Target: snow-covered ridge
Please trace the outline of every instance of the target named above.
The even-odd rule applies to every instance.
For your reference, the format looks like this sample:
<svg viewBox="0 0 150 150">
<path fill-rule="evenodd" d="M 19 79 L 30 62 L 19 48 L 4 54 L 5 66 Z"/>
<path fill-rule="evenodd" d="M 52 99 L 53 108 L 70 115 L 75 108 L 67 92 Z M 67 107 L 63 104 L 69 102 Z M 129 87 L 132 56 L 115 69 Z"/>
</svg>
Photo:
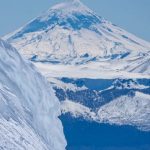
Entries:
<svg viewBox="0 0 150 150">
<path fill-rule="evenodd" d="M 137 92 L 134 97 L 123 96 L 109 103 L 100 108 L 98 112 L 98 118 L 101 122 L 102 121 L 114 124 L 125 125 L 132 125 L 137 126 L 141 129 L 143 130 L 150 131 L 150 123 L 149 125 L 150 117 L 150 97 L 149 95 L 138 92 Z"/>
<path fill-rule="evenodd" d="M 68 100 L 64 100 L 66 101 L 61 102 L 61 109 L 63 114 L 67 113 L 71 113 L 71 116 L 72 114 L 75 118 L 78 117 L 82 117 L 82 118 L 91 120 L 91 119 L 95 121 L 97 118 L 96 114 L 94 113 L 96 112 L 92 112 L 88 107 L 81 105 L 83 104 L 76 103 L 72 101 Z"/>
<path fill-rule="evenodd" d="M 41 76 L 41 74 L 37 72 L 36 68 L 29 62 L 23 59 L 16 50 L 9 44 L 1 40 L 0 41 L 0 136 L 0 149 L 20 149 L 51 150 L 64 150 L 66 145 L 65 136 L 64 138 L 63 129 L 60 121 L 57 116 L 60 114 L 59 103 L 52 89 L 47 82 L 45 78 Z"/>
<path fill-rule="evenodd" d="M 120 125 L 129 125 L 134 126 L 138 128 L 143 131 L 150 131 L 150 123 L 149 125 L 150 117 L 149 115 L 150 111 L 150 99 L 149 95 L 138 92 L 136 92 L 135 96 L 132 97 L 128 96 L 122 96 L 110 102 L 99 108 L 96 112 L 89 108 L 79 103 L 68 100 L 63 101 L 61 106 L 63 114 L 68 113 L 72 115 L 72 116 L 76 118 L 80 117 L 85 119 L 95 121 L 101 123 L 106 123 Z"/>
<path fill-rule="evenodd" d="M 107 79 L 75 78 L 69 78 L 57 78 L 57 80 L 53 80 L 53 86 L 55 90 L 57 96 L 61 102 L 61 108 L 63 114 L 68 114 L 75 118 L 79 118 L 88 121 L 94 121 L 100 123 L 106 123 L 120 125 L 130 125 L 138 128 L 143 131 L 150 131 L 150 120 L 149 116 L 150 110 L 150 79 Z M 62 81 L 67 87 L 61 85 L 60 85 Z M 75 90 L 72 88 L 73 84 L 76 88 Z M 51 82 L 52 77 L 47 79 Z"/>
</svg>

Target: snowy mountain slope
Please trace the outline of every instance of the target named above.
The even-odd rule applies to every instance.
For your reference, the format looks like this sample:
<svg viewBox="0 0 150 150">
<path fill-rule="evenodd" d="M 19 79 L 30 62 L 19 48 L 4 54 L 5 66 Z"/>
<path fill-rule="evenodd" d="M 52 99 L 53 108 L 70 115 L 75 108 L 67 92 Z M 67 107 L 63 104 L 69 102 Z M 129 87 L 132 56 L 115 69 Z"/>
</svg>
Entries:
<svg viewBox="0 0 150 150">
<path fill-rule="evenodd" d="M 127 96 L 123 96 L 116 99 L 110 102 L 99 108 L 100 109 L 96 112 L 91 109 L 88 107 L 81 104 L 77 102 L 73 102 L 72 100 L 68 100 L 62 101 L 62 113 L 65 114 L 69 113 L 70 114 L 75 118 L 83 118 L 86 120 L 90 120 L 101 123 L 106 123 L 120 125 L 129 125 L 134 126 L 138 128 L 143 131 L 150 131 L 150 124 L 149 126 L 150 120 L 150 96 L 139 92 L 138 91 L 134 97 Z"/>
<path fill-rule="evenodd" d="M 94 112 L 89 108 L 79 103 L 74 102 L 70 100 L 64 100 L 66 101 L 62 101 L 61 104 L 62 114 L 70 113 L 72 116 L 76 118 L 80 117 L 85 119 L 86 121 L 86 119 L 90 120 L 97 121 L 97 116 L 95 112 Z"/>
<path fill-rule="evenodd" d="M 109 103 L 107 103 L 101 107 L 100 106 L 98 112 L 93 110 L 91 108 L 73 100 L 68 100 L 62 101 L 62 113 L 64 114 L 68 113 L 72 115 L 73 117 L 78 118 L 82 118 L 86 120 L 90 120 L 95 121 L 101 123 L 106 123 L 120 125 L 129 125 L 137 127 L 141 130 L 144 131 L 150 131 L 150 127 L 149 124 L 150 120 L 149 116 L 150 112 L 150 97 L 148 94 L 144 94 L 139 92 L 133 97 L 129 96 L 121 96 L 118 98 L 114 100 L 113 100 Z"/>
<path fill-rule="evenodd" d="M 124 70 L 120 70 L 116 68 L 118 68 L 118 65 L 120 69 L 123 66 L 119 60 L 117 65 L 116 62 L 112 63 L 108 63 L 104 62 L 99 63 L 93 62 L 81 65 L 71 65 L 59 64 L 43 63 L 39 62 L 33 63 L 46 78 L 50 78 L 57 77 L 57 78 L 62 77 L 74 78 L 77 79 L 81 78 L 100 79 L 106 79 L 125 78 L 132 78 L 134 79 L 139 78 L 143 79 L 141 78 L 149 79 L 150 77 L 150 75 L 145 72 L 144 74 L 142 73 L 136 72 L 138 73 L 132 72 L 128 72 Z M 130 69 L 135 66 L 130 66 L 126 69 Z M 149 72 L 149 70 L 146 71 Z M 149 68 L 149 65 L 148 66 Z"/>
<path fill-rule="evenodd" d="M 37 72 L 35 67 L 29 62 L 23 59 L 16 50 L 9 44 L 1 40 L 0 41 L 0 136 L 0 149 L 15 149 L 19 150 L 23 149 L 48 150 L 64 150 L 66 145 L 65 136 L 64 138 L 63 129 L 60 120 L 56 117 L 60 114 L 59 103 L 53 92 L 50 85 L 48 85 L 46 79 Z"/>
<path fill-rule="evenodd" d="M 78 0 L 70 0 L 52 7 L 49 10 L 25 25 L 25 26 L 14 32 L 4 37 L 6 39 L 14 46 L 19 49 L 22 54 L 33 61 L 37 61 L 57 63 L 78 64 L 84 64 L 89 62 L 93 62 L 101 64 L 101 63 L 105 62 L 109 65 L 114 63 L 115 70 L 126 70 L 132 72 L 149 73 L 150 51 L 150 43 L 147 42 L 129 33 L 97 15 L 91 10 L 85 6 Z M 122 63 L 121 67 L 119 64 Z"/>
<path fill-rule="evenodd" d="M 70 114 L 74 118 L 78 119 L 79 118 L 86 121 L 92 121 L 102 123 L 106 123 L 119 125 L 130 125 L 136 127 L 140 130 L 145 131 L 150 131 L 150 120 L 149 116 L 150 110 L 150 79 L 143 79 L 145 78 L 138 79 L 134 78 L 134 79 L 121 78 L 111 79 L 82 78 L 70 78 L 66 77 L 62 78 L 60 77 L 47 77 L 50 83 L 52 84 L 58 98 L 61 102 L 61 109 L 63 115 Z"/>
<path fill-rule="evenodd" d="M 150 95 L 144 94 L 137 92 L 134 97 L 124 96 L 121 97 L 105 105 L 99 109 L 98 114 L 98 118 L 101 122 L 102 121 L 115 124 L 124 125 L 132 125 L 137 126 L 143 130 L 145 130 L 150 131 Z"/>
</svg>

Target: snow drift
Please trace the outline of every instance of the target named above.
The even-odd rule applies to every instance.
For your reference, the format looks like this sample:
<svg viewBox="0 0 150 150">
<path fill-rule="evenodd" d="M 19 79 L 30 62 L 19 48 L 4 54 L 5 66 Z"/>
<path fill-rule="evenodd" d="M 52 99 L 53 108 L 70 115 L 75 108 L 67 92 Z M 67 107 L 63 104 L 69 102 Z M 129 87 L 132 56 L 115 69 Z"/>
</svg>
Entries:
<svg viewBox="0 0 150 150">
<path fill-rule="evenodd" d="M 19 150 L 23 149 L 48 150 L 64 150 L 66 145 L 65 137 L 64 137 L 62 125 L 58 117 L 60 113 L 59 106 L 59 102 L 55 96 L 53 91 L 45 79 L 41 74 L 37 72 L 35 67 L 29 62 L 23 59 L 16 50 L 10 45 L 2 40 L 0 40 L 0 136 L 0 149 L 14 149 Z"/>
</svg>

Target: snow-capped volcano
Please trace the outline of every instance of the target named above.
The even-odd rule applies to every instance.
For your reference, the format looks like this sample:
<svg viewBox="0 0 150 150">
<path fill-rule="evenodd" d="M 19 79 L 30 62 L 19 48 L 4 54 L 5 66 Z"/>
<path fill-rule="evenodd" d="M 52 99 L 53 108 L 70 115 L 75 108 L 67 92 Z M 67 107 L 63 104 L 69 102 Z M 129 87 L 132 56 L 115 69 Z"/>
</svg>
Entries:
<svg viewBox="0 0 150 150">
<path fill-rule="evenodd" d="M 148 63 L 150 59 L 150 43 L 147 42 L 129 33 L 94 13 L 94 12 L 85 6 L 78 0 L 70 0 L 54 6 L 44 13 L 38 17 L 34 19 L 18 30 L 4 37 L 6 39 L 14 46 L 18 48 L 22 54 L 23 54 L 29 59 L 36 61 L 44 61 L 49 62 L 62 63 L 83 64 L 89 62 L 99 62 L 104 61 L 108 63 L 108 67 L 111 64 L 115 64 L 115 68 L 134 72 L 144 72 L 149 73 L 149 68 Z M 116 66 L 116 61 L 114 60 L 121 61 L 117 64 L 122 64 L 122 66 Z"/>
</svg>

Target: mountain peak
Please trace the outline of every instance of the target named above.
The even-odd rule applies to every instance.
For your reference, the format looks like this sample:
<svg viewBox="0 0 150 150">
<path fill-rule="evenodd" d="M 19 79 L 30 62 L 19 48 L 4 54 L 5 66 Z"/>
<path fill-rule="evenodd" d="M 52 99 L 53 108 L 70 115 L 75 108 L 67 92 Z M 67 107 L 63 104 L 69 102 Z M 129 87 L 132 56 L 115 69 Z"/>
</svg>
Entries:
<svg viewBox="0 0 150 150">
<path fill-rule="evenodd" d="M 101 17 L 97 16 L 94 12 L 83 4 L 82 3 L 80 0 L 67 0 L 63 2 L 58 4 L 57 4 L 49 9 L 49 10 L 45 12 L 41 15 L 36 18 L 20 29 L 22 30 L 18 32 L 12 37 L 15 38 L 15 39 L 21 37 L 25 34 L 33 32 L 43 31 L 47 31 L 55 27 L 59 27 L 71 30 L 90 29 L 91 29 L 93 25 L 99 24 L 103 21 Z"/>
<path fill-rule="evenodd" d="M 57 4 L 49 9 L 49 11 L 54 10 L 58 10 L 63 11 L 64 10 L 66 12 L 70 11 L 68 12 L 75 11 L 92 11 L 87 7 L 79 0 L 67 0 L 61 3 Z"/>
</svg>

